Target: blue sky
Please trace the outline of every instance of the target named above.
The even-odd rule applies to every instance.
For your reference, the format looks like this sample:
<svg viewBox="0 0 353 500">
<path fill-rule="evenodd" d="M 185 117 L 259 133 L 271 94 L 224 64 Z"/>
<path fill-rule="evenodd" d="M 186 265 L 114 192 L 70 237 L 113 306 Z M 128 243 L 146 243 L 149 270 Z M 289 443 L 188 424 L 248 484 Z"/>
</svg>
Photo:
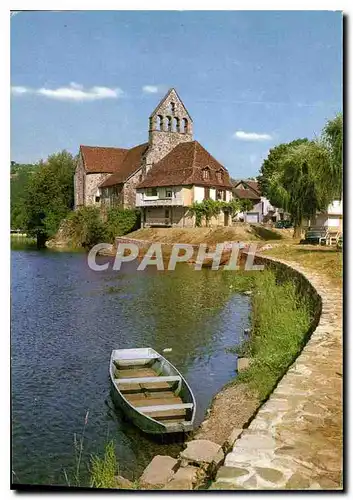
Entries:
<svg viewBox="0 0 353 500">
<path fill-rule="evenodd" d="M 342 109 L 342 18 L 340 12 L 310 11 L 285 12 L 275 11 L 221 11 L 215 12 L 179 11 L 124 11 L 75 12 L 21 12 L 11 18 L 11 159 L 18 162 L 34 162 L 62 149 L 77 153 L 80 144 L 104 146 L 131 147 L 147 140 L 148 117 L 169 87 L 176 88 L 194 121 L 194 137 L 237 178 L 255 176 L 271 146 L 300 137 L 313 137 L 319 134 L 326 121 Z"/>
</svg>

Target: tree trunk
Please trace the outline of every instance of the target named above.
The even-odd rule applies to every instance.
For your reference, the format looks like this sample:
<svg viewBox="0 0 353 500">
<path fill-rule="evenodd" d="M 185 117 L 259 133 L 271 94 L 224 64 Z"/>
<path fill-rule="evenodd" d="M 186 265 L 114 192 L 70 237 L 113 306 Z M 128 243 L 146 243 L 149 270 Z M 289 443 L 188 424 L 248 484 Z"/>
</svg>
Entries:
<svg viewBox="0 0 353 500">
<path fill-rule="evenodd" d="M 303 230 L 302 223 L 299 224 L 294 226 L 294 230 L 293 237 L 295 239 L 301 239 L 302 237 Z"/>
<path fill-rule="evenodd" d="M 46 235 L 45 235 L 41 233 L 39 234 L 37 234 L 37 248 L 40 249 L 45 248 L 46 246 L 45 244 L 47 239 Z"/>
</svg>

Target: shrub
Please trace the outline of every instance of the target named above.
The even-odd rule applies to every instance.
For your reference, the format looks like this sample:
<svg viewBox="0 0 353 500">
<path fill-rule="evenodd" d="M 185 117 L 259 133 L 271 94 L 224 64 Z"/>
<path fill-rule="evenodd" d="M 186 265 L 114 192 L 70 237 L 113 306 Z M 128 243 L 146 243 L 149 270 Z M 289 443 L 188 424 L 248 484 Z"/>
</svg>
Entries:
<svg viewBox="0 0 353 500">
<path fill-rule="evenodd" d="M 81 209 L 71 212 L 67 220 L 65 231 L 70 242 L 74 246 L 91 247 L 100 242 L 105 242 L 107 239 L 107 233 L 101 217 L 99 208 L 93 207 L 82 207 Z"/>
<path fill-rule="evenodd" d="M 107 210 L 106 227 L 106 232 L 107 238 L 109 242 L 113 243 L 116 236 L 121 236 L 131 232 L 139 228 L 140 224 L 140 211 L 132 209 L 127 209 L 111 208 Z"/>
</svg>

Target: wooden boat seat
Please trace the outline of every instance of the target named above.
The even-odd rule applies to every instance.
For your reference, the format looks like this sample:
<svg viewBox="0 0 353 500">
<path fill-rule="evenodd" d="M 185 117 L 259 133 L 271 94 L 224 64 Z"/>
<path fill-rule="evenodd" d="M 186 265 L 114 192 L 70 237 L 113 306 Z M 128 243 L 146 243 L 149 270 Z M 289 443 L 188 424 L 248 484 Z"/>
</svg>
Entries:
<svg viewBox="0 0 353 500">
<path fill-rule="evenodd" d="M 122 393 L 137 394 L 141 394 L 141 388 L 140 384 L 119 384 L 119 389 Z"/>
<path fill-rule="evenodd" d="M 155 383 L 144 383 L 140 384 L 141 388 L 148 391 L 153 391 L 153 393 L 169 391 L 173 390 L 171 386 L 168 382 L 161 382 L 159 381 Z"/>
<path fill-rule="evenodd" d="M 181 404 L 160 405 L 150 406 L 139 406 L 138 408 L 140 412 L 147 413 L 151 413 L 168 412 L 177 410 L 181 410 L 192 409 L 193 407 L 193 403 L 185 403 Z"/>
<path fill-rule="evenodd" d="M 178 376 L 157 376 L 151 377 L 149 376 L 145 377 L 141 376 L 143 377 L 121 378 L 115 378 L 115 383 L 119 385 L 120 387 L 120 384 L 137 384 L 152 383 L 157 384 L 160 382 L 180 382 L 182 377 Z"/>
<path fill-rule="evenodd" d="M 146 397 L 143 396 L 138 399 L 135 399 L 133 403 L 136 408 L 142 407 L 145 406 L 161 406 L 177 404 L 183 404 L 183 402 L 181 398 L 177 396 L 170 398 L 161 399 L 157 399 Z"/>
<path fill-rule="evenodd" d="M 118 378 L 136 378 L 156 376 L 156 372 L 150 368 L 146 367 L 148 368 L 131 368 L 123 369 L 123 368 L 118 370 L 117 375 Z"/>
<path fill-rule="evenodd" d="M 131 354 L 124 354 L 117 356 L 119 357 L 114 358 L 114 363 L 116 362 L 130 360 L 128 361 L 141 360 L 146 360 L 159 359 L 161 355 L 155 354 L 141 355 L 135 354 L 135 355 L 130 353 Z"/>
</svg>

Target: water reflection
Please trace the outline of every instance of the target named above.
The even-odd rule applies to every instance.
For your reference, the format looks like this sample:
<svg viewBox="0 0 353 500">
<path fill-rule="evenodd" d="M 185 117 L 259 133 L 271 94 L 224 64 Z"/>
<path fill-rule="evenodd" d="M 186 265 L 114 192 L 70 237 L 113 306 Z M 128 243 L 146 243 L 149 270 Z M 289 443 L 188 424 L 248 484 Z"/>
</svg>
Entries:
<svg viewBox="0 0 353 500">
<path fill-rule="evenodd" d="M 230 286 L 235 277 L 230 273 L 205 270 L 197 272 L 187 266 L 178 266 L 175 272 L 160 272 L 148 267 L 145 272 L 137 272 L 133 263 L 124 267 L 120 272 L 113 271 L 95 272 L 88 268 L 85 254 L 31 250 L 12 252 L 12 301 L 11 308 L 13 439 L 13 467 L 19 482 L 38 484 L 65 484 L 63 469 L 71 472 L 74 460 L 73 435 L 81 433 L 86 412 L 89 408 L 89 419 L 85 432 L 84 459 L 88 460 L 91 453 L 102 453 L 108 439 L 115 439 L 121 473 L 131 478 L 139 474 L 155 454 L 177 454 L 180 449 L 180 442 L 160 443 L 143 435 L 117 412 L 111 401 L 108 371 L 110 352 L 114 348 L 153 346 L 158 352 L 168 347 L 173 349 L 166 356 L 186 377 L 194 391 L 198 405 L 197 422 L 201 421 L 213 395 L 234 375 L 235 356 L 225 350 L 240 340 L 249 320 L 249 299 L 245 296 L 232 294 Z M 88 470 L 82 472 L 82 480 L 88 481 Z"/>
</svg>

